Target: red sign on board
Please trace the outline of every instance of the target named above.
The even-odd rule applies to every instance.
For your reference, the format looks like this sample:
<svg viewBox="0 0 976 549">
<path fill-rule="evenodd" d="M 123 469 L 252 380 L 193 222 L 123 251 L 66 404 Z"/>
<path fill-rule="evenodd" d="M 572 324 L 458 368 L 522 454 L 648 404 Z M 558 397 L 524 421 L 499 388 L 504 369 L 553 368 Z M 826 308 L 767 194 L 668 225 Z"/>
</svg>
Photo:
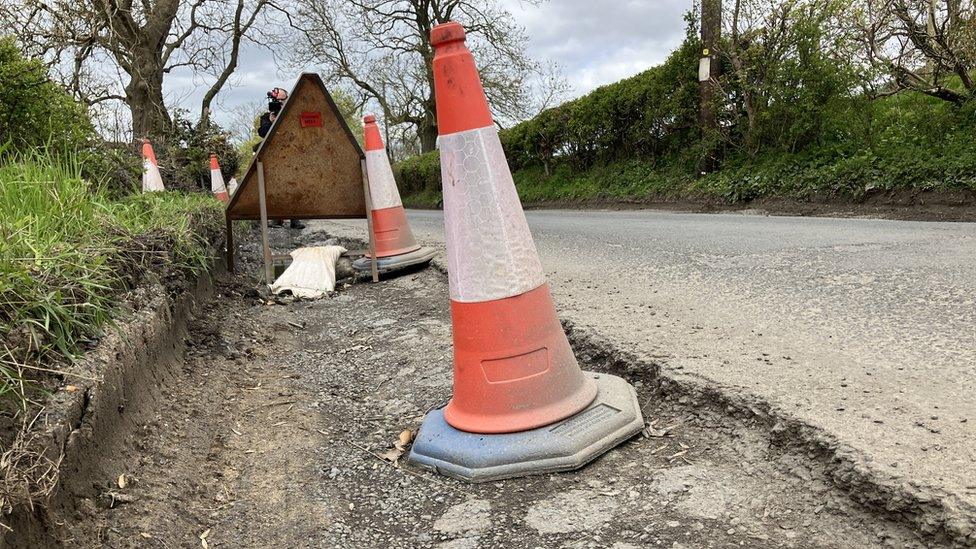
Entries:
<svg viewBox="0 0 976 549">
<path fill-rule="evenodd" d="M 311 127 L 322 127 L 322 118 L 320 112 L 302 112 L 300 116 L 300 124 L 302 128 Z"/>
</svg>

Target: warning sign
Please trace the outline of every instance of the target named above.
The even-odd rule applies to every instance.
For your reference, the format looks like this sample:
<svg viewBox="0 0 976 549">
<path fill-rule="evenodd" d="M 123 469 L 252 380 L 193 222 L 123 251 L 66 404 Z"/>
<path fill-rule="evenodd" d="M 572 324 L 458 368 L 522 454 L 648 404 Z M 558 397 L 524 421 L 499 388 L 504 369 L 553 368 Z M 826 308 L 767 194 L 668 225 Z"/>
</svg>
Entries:
<svg viewBox="0 0 976 549">
<path fill-rule="evenodd" d="M 366 218 L 366 203 L 363 185 L 364 177 L 362 164 L 365 156 L 318 74 L 306 73 L 300 77 L 266 137 L 256 152 L 254 158 L 227 208 L 227 215 L 230 220 L 260 219 L 257 167 L 260 161 L 266 188 L 266 209 L 268 219 L 301 219 Z"/>
<path fill-rule="evenodd" d="M 260 146 L 226 209 L 227 266 L 230 271 L 234 268 L 234 250 L 232 224 L 233 220 L 260 220 L 264 254 L 265 274 L 268 284 L 272 284 L 274 259 L 270 247 L 266 220 L 366 218 L 371 252 L 375 258 L 372 221 L 367 194 L 368 185 L 364 153 L 318 74 L 305 72 L 298 80 Z M 374 281 L 378 280 L 377 262 L 373 262 L 372 271 Z"/>
<path fill-rule="evenodd" d="M 320 112 L 302 112 L 300 118 L 300 123 L 301 127 L 305 128 L 310 127 L 322 127 L 322 117 Z"/>
</svg>

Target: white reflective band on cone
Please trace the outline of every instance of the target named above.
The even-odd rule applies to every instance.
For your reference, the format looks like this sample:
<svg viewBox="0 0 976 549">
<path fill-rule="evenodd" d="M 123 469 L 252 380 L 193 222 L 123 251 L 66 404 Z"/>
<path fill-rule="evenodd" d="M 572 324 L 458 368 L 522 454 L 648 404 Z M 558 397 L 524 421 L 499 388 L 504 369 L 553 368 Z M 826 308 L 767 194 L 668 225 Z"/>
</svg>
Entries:
<svg viewBox="0 0 976 549">
<path fill-rule="evenodd" d="M 157 167 L 147 158 L 144 161 L 143 186 L 143 191 L 161 191 L 165 190 Z"/>
<path fill-rule="evenodd" d="M 214 194 L 216 194 L 227 191 L 226 190 L 223 180 L 222 173 L 218 170 L 211 170 L 212 192 Z"/>
<path fill-rule="evenodd" d="M 401 206 L 402 204 L 390 164 L 384 150 L 371 150 L 365 152 L 372 210 L 378 210 Z"/>
<path fill-rule="evenodd" d="M 445 226 L 451 299 L 460 302 L 476 302 L 491 301 L 520 295 L 542 285 L 546 280 L 495 126 L 440 136 L 440 151 L 443 191 Z"/>
</svg>

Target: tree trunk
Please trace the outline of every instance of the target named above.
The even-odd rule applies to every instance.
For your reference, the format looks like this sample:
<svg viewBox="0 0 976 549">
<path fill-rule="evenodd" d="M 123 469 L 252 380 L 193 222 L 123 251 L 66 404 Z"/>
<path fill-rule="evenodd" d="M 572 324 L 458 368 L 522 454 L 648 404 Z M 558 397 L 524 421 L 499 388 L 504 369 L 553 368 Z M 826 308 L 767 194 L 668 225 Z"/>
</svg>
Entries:
<svg viewBox="0 0 976 549">
<path fill-rule="evenodd" d="M 125 89 L 126 102 L 130 109 L 132 121 L 133 140 L 137 140 L 164 132 L 170 128 L 171 120 L 164 104 L 162 84 L 163 72 L 158 59 L 150 58 L 155 57 L 151 52 L 145 55 L 150 59 L 139 59 L 135 65 L 136 69 L 130 75 L 130 80 Z"/>
<path fill-rule="evenodd" d="M 435 150 L 438 136 L 438 129 L 436 123 L 432 120 L 424 120 L 424 121 L 418 130 L 418 136 L 420 140 L 421 148 L 421 153 L 426 153 Z"/>
</svg>

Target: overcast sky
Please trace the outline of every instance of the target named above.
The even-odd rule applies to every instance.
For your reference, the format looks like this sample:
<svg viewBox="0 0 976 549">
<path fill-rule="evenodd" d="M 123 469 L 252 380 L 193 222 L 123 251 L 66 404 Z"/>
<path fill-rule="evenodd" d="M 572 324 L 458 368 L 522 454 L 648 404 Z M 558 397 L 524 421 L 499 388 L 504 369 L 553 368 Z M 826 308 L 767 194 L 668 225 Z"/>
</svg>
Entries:
<svg viewBox="0 0 976 549">
<path fill-rule="evenodd" d="M 532 6 L 518 0 L 500 0 L 513 14 L 518 24 L 524 27 L 530 42 L 530 55 L 539 61 L 552 60 L 559 65 L 572 88 L 571 95 L 578 96 L 604 84 L 616 81 L 663 62 L 667 56 L 681 41 L 684 31 L 683 13 L 691 7 L 691 0 L 551 0 L 538 6 Z M 224 126 L 233 126 L 236 117 L 232 109 L 242 104 L 260 102 L 269 88 L 276 86 L 290 88 L 295 76 L 281 73 L 267 51 L 252 48 L 243 52 L 240 66 L 231 83 L 233 87 L 225 87 L 215 107 L 215 119 Z M 190 74 L 171 74 L 166 81 L 169 102 L 195 110 L 199 102 L 195 95 L 203 82 L 194 82 Z"/>
</svg>

